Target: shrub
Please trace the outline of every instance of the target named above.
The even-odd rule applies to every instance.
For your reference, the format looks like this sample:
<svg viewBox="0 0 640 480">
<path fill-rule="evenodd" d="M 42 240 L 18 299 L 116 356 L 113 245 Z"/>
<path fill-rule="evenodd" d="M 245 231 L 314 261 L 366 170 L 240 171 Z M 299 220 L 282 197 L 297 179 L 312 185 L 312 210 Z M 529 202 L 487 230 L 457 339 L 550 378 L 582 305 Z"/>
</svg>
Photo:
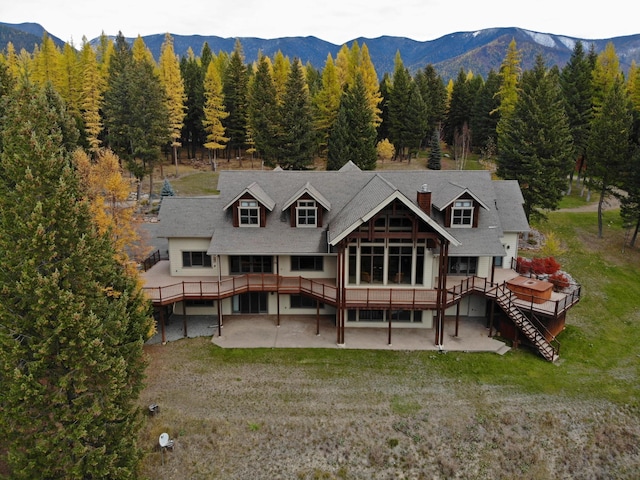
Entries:
<svg viewBox="0 0 640 480">
<path fill-rule="evenodd" d="M 560 271 L 561 266 L 555 259 L 554 257 L 538 258 L 534 258 L 530 260 L 522 257 L 518 257 L 516 267 L 516 271 L 521 274 L 525 274 L 532 273 L 538 275 L 546 274 L 550 275 Z"/>
<path fill-rule="evenodd" d="M 549 276 L 549 281 L 553 284 L 556 291 L 560 291 L 564 289 L 569 287 L 570 282 L 568 276 L 563 273 L 558 271 Z"/>
<path fill-rule="evenodd" d="M 517 258 L 516 267 L 516 271 L 521 274 L 526 274 L 530 273 L 531 269 L 531 260 L 527 259 L 523 257 L 519 257 Z"/>
</svg>

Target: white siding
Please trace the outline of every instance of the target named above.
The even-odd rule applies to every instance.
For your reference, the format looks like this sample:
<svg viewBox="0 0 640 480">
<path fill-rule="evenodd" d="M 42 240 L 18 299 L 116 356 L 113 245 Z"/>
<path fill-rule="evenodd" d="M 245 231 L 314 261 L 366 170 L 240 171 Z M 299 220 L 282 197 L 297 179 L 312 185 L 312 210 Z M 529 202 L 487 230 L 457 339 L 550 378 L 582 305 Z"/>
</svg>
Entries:
<svg viewBox="0 0 640 480">
<path fill-rule="evenodd" d="M 289 276 L 309 278 L 330 278 L 334 279 L 337 278 L 337 258 L 335 255 L 329 256 L 323 256 L 323 271 L 312 271 L 306 270 L 302 271 L 298 270 L 295 271 L 291 270 L 291 255 L 283 255 L 278 257 L 280 275 L 285 276 Z"/>
<path fill-rule="evenodd" d="M 212 257 L 212 267 L 190 267 L 184 268 L 182 264 L 182 252 L 187 251 L 199 251 L 206 252 L 209 246 L 210 239 L 198 238 L 170 238 L 169 243 L 170 272 L 172 276 L 205 276 L 210 275 L 216 277 L 218 276 L 217 262 L 215 256 Z"/>
<path fill-rule="evenodd" d="M 518 243 L 519 233 L 505 233 L 501 240 L 503 245 L 504 245 L 506 254 L 503 260 L 503 268 L 511 268 L 511 263 L 512 259 L 517 258 L 518 252 Z"/>
<path fill-rule="evenodd" d="M 478 259 L 476 276 L 486 278 L 491 278 L 492 263 L 493 257 L 479 257 Z"/>
</svg>

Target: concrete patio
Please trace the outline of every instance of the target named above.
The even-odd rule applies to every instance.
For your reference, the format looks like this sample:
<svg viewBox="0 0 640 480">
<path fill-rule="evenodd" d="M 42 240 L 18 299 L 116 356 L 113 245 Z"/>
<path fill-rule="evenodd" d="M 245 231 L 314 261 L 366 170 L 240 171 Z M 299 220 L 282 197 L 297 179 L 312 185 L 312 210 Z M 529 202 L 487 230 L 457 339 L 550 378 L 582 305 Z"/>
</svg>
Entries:
<svg viewBox="0 0 640 480">
<path fill-rule="evenodd" d="M 223 318 L 223 326 L 218 330 L 217 316 L 180 316 L 172 315 L 165 325 L 165 337 L 167 342 L 176 341 L 184 338 L 184 327 L 186 322 L 188 338 L 206 336 L 211 338 L 212 343 L 223 348 L 330 348 L 384 350 L 428 350 L 437 351 L 441 349 L 435 344 L 435 329 L 411 328 L 392 326 L 390 345 L 388 327 L 380 328 L 345 328 L 345 345 L 336 345 L 336 329 L 333 316 L 322 316 L 318 319 L 314 316 L 281 317 L 280 327 L 275 316 L 257 315 L 227 316 Z M 455 334 L 455 318 L 447 318 L 445 322 L 444 343 L 442 347 L 443 351 L 492 352 L 502 354 L 511 349 L 504 343 L 488 336 L 489 332 L 485 319 L 460 319 L 457 337 Z M 161 344 L 160 325 L 157 332 L 146 344 Z"/>
</svg>

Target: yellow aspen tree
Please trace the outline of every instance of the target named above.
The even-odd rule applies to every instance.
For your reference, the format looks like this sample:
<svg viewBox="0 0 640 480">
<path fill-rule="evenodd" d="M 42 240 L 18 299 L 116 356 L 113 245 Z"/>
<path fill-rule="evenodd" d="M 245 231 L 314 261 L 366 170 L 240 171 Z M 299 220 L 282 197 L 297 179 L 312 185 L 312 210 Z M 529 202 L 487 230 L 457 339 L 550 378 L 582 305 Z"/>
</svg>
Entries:
<svg viewBox="0 0 640 480">
<path fill-rule="evenodd" d="M 101 234 L 108 233 L 112 240 L 115 247 L 116 257 L 119 262 L 124 265 L 130 265 L 130 259 L 129 252 L 134 257 L 141 259 L 148 253 L 147 248 L 138 246 L 139 235 L 137 227 L 138 223 L 134 215 L 134 206 L 127 201 L 131 187 L 131 183 L 123 174 L 118 156 L 109 149 L 100 149 L 95 156 L 93 162 L 81 148 L 73 152 L 73 160 L 80 182 L 83 194 L 89 202 L 91 211 L 96 227 Z"/>
<path fill-rule="evenodd" d="M 288 78 L 291 67 L 291 63 L 288 57 L 285 57 L 279 49 L 274 56 L 272 64 L 272 75 L 274 82 L 276 91 L 277 101 L 279 105 L 281 104 L 285 89 L 286 82 Z"/>
<path fill-rule="evenodd" d="M 216 169 L 217 151 L 225 148 L 229 138 L 225 136 L 225 129 L 221 121 L 228 117 L 229 113 L 225 110 L 222 80 L 216 62 L 210 62 L 205 75 L 204 86 L 205 103 L 203 125 L 206 132 L 207 133 L 205 147 L 214 153 L 212 164 L 214 170 Z"/>
<path fill-rule="evenodd" d="M 382 101 L 382 95 L 380 91 L 380 86 L 377 74 L 369 53 L 368 47 L 363 43 L 360 53 L 360 60 L 358 70 L 362 78 L 366 93 L 367 101 L 373 115 L 373 121 L 376 128 L 380 125 L 382 121 L 380 105 Z"/>
<path fill-rule="evenodd" d="M 165 36 L 165 41 L 162 46 L 159 62 L 159 77 L 165 91 L 166 97 L 165 101 L 169 117 L 169 133 L 176 171 L 176 176 L 178 176 L 178 147 L 182 146 L 179 141 L 184 123 L 184 119 L 186 115 L 186 94 L 183 79 L 181 75 L 179 62 L 177 56 L 174 51 L 172 38 L 168 32 Z"/>
<path fill-rule="evenodd" d="M 85 128 L 85 134 L 89 146 L 89 150 L 93 156 L 97 154 L 100 147 L 101 141 L 99 137 L 103 129 L 102 119 L 100 112 L 102 104 L 104 92 L 106 88 L 106 81 L 101 72 L 98 64 L 95 51 L 87 41 L 83 38 L 83 43 L 80 60 L 82 73 L 81 84 L 81 97 L 80 108 Z"/>
</svg>

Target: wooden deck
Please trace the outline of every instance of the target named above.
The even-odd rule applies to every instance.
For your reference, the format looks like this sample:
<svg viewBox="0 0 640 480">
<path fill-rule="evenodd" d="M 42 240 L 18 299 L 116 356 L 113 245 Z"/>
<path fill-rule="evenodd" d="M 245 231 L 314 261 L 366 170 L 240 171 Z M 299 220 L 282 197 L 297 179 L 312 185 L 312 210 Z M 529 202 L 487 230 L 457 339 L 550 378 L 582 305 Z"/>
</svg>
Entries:
<svg viewBox="0 0 640 480">
<path fill-rule="evenodd" d="M 392 309 L 415 310 L 432 310 L 437 308 L 437 290 L 410 286 L 378 287 L 351 286 L 344 289 L 344 299 L 339 299 L 339 293 L 334 279 L 311 279 L 299 276 L 281 276 L 274 274 L 251 274 L 223 277 L 213 280 L 211 276 L 193 277 L 184 277 L 179 281 L 169 273 L 169 262 L 163 259 L 141 275 L 145 281 L 144 289 L 154 305 L 160 306 L 191 299 L 219 300 L 252 291 L 275 292 L 286 294 L 305 294 L 322 302 L 337 307 L 339 302 L 343 308 L 377 310 Z M 496 288 L 509 279 L 519 276 L 514 270 L 501 269 L 492 282 L 482 277 L 460 277 L 452 276 L 447 279 L 447 289 L 445 307 L 450 307 L 469 294 L 481 294 L 490 299 L 496 298 Z M 579 289 L 571 294 L 554 293 L 550 299 L 543 302 L 519 300 L 515 295 L 511 301 L 524 311 L 529 311 L 541 315 L 557 317 L 579 301 L 580 293 Z"/>
</svg>

